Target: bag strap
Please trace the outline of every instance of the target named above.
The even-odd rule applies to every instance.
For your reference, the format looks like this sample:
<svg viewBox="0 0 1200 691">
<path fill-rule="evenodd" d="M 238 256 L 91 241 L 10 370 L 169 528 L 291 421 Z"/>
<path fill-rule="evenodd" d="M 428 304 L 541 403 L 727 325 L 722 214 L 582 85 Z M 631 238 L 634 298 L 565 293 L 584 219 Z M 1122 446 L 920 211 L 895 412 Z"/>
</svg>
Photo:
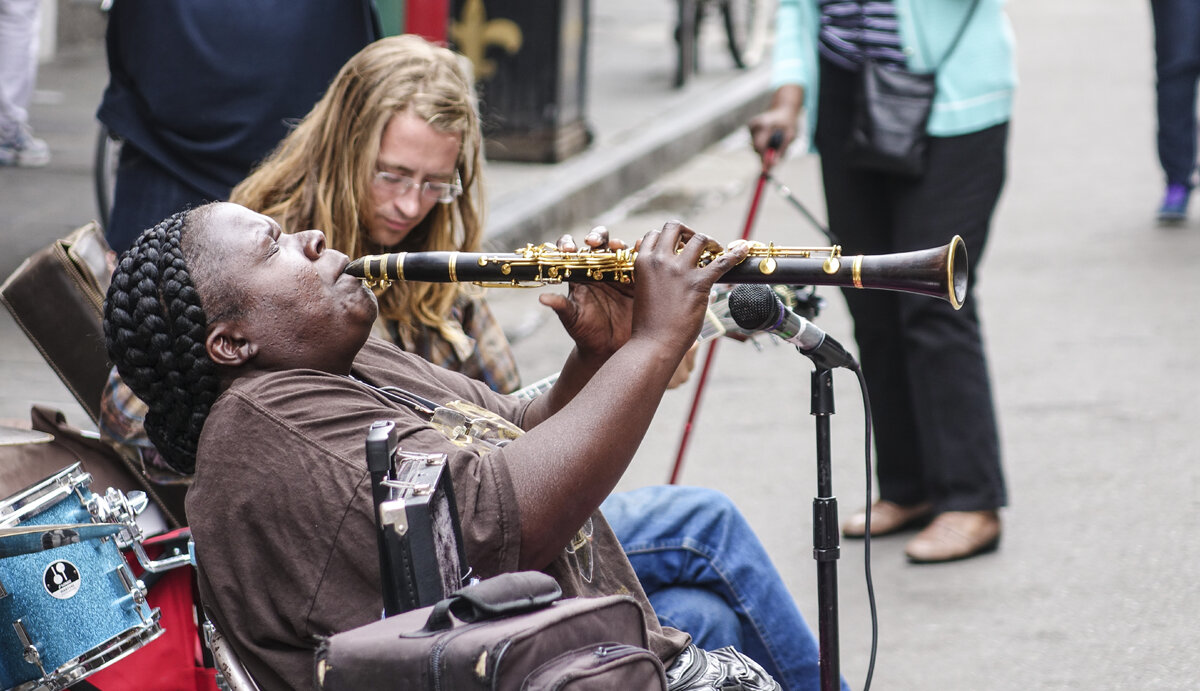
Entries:
<svg viewBox="0 0 1200 691">
<path fill-rule="evenodd" d="M 951 44 L 935 68 L 934 72 L 940 71 L 942 67 L 948 60 L 957 48 L 959 43 L 972 19 L 975 12 L 979 4 L 979 0 L 972 0 L 971 6 L 963 22 L 960 26 Z"/>
<path fill-rule="evenodd" d="M 535 571 L 523 571 L 502 574 L 461 589 L 434 605 L 422 632 L 426 633 L 449 629 L 452 625 L 451 614 L 465 623 L 469 623 L 519 614 L 544 608 L 561 598 L 562 592 L 557 582 L 547 574 Z"/>
<path fill-rule="evenodd" d="M 979 4 L 979 0 L 972 0 L 972 3 L 964 20 L 958 29 L 955 36 L 947 50 L 932 71 L 936 74 L 948 60 L 955 51 L 971 20 Z M 860 9 L 860 17 L 865 17 L 864 5 L 867 0 L 859 0 L 858 4 Z M 919 21 L 917 25 L 919 28 Z"/>
<path fill-rule="evenodd" d="M 435 402 L 399 387 L 393 386 L 377 386 L 350 374 L 349 379 L 377 392 L 390 400 L 406 406 L 419 414 L 432 415 L 439 405 Z"/>
</svg>

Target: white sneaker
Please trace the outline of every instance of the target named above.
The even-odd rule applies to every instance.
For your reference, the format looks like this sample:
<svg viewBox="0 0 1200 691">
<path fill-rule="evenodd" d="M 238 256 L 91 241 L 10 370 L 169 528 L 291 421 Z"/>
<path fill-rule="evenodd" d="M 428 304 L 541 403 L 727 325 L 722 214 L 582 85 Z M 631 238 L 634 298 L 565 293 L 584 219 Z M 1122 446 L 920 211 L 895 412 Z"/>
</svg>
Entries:
<svg viewBox="0 0 1200 691">
<path fill-rule="evenodd" d="M 45 141 L 34 137 L 26 125 L 18 128 L 15 134 L 12 138 L 0 142 L 0 166 L 39 167 L 47 165 L 50 160 L 50 153 L 49 148 Z"/>
</svg>

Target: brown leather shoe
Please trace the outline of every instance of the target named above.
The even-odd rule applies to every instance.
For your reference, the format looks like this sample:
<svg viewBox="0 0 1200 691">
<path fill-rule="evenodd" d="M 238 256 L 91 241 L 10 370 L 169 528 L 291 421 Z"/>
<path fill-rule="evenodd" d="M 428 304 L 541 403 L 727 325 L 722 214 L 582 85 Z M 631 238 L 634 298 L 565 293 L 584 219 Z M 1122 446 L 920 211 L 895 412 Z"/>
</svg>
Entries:
<svg viewBox="0 0 1200 691">
<path fill-rule="evenodd" d="M 998 546 L 1001 532 L 1001 523 L 997 512 L 993 510 L 979 511 L 956 511 L 941 513 L 923 530 L 906 545 L 905 553 L 911 563 L 935 563 L 963 559 L 994 550 Z"/>
<path fill-rule="evenodd" d="M 871 536 L 876 537 L 886 535 L 901 531 L 907 528 L 922 525 L 930 518 L 932 509 L 929 503 L 907 506 L 901 505 L 885 500 L 880 500 L 873 503 L 871 509 Z M 860 538 L 866 535 L 866 509 L 861 509 L 842 524 L 842 534 L 848 538 Z"/>
</svg>

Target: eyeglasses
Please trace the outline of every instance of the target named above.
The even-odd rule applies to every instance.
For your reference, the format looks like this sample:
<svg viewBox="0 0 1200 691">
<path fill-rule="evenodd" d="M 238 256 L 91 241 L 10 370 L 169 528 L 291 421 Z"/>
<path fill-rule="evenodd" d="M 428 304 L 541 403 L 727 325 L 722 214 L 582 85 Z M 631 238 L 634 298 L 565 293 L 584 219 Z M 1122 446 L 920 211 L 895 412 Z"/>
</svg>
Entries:
<svg viewBox="0 0 1200 691">
<path fill-rule="evenodd" d="M 457 177 L 454 183 L 427 181 L 420 183 L 420 193 L 423 198 L 429 201 L 436 201 L 443 204 L 453 202 L 462 192 L 461 179 Z M 419 185 L 415 178 L 381 170 L 374 173 L 373 182 L 377 187 L 391 194 L 406 194 Z"/>
</svg>

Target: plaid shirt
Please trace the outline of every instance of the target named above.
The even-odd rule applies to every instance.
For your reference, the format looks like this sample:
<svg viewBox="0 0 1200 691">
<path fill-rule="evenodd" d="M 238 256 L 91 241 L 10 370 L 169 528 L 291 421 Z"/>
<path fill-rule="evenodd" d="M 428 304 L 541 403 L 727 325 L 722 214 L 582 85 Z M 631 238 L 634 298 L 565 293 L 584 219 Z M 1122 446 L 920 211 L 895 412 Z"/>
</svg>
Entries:
<svg viewBox="0 0 1200 691">
<path fill-rule="evenodd" d="M 406 351 L 419 355 L 432 363 L 482 381 L 499 393 L 510 393 L 520 387 L 520 379 L 515 359 L 507 339 L 483 297 L 460 293 L 451 310 L 448 326 L 440 330 L 421 325 L 413 338 L 401 338 L 394 321 L 379 319 L 374 330 L 377 335 L 398 345 Z"/>
<path fill-rule="evenodd" d="M 144 475 L 158 484 L 171 484 L 188 481 L 186 477 L 182 476 L 163 461 L 144 430 L 144 420 L 149 407 L 122 381 L 114 366 L 110 373 L 102 395 L 98 428 L 102 437 L 115 443 L 132 449 L 141 459 Z"/>
</svg>

